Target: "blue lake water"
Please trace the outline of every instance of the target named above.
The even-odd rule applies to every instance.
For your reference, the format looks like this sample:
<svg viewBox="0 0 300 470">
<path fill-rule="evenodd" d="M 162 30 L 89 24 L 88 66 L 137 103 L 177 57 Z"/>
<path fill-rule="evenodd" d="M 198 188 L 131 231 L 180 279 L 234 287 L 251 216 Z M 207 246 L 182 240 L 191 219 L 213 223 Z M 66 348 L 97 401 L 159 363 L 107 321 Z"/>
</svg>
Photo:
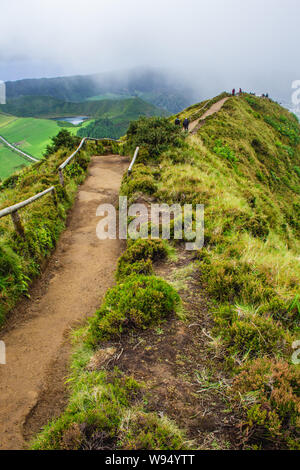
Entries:
<svg viewBox="0 0 300 470">
<path fill-rule="evenodd" d="M 78 125 L 85 121 L 86 120 L 90 118 L 86 116 L 74 116 L 72 117 L 61 117 L 54 119 L 57 121 L 63 121 L 68 122 L 74 125 Z"/>
</svg>

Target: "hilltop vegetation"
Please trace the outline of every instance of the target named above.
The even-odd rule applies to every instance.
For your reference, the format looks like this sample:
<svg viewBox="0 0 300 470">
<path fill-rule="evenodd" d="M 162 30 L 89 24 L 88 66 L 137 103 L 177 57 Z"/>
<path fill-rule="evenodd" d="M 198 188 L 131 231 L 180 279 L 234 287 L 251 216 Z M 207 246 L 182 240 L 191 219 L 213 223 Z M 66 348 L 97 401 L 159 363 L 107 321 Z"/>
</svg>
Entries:
<svg viewBox="0 0 300 470">
<path fill-rule="evenodd" d="M 197 134 L 188 138 L 184 148 L 171 148 L 160 155 L 158 172 L 152 158 L 143 171 L 139 164 L 133 174 L 134 185 L 124 187 L 128 196 L 133 200 L 151 187 L 151 197 L 168 204 L 178 203 L 205 204 L 205 247 L 199 252 L 196 267 L 200 290 L 203 285 L 213 304 L 212 313 L 215 325 L 212 332 L 214 345 L 218 354 L 223 351 L 225 367 L 238 375 L 233 384 L 233 393 L 237 401 L 230 406 L 241 415 L 242 440 L 245 446 L 297 447 L 297 427 L 299 423 L 299 371 L 290 362 L 293 340 L 298 339 L 300 312 L 299 219 L 299 196 L 300 128 L 296 117 L 272 101 L 246 95 L 228 100 L 219 113 L 208 118 Z M 199 117 L 205 102 L 184 112 Z M 273 382 L 272 393 L 268 393 L 266 387 Z M 147 173 L 147 185 L 143 184 Z"/>
<path fill-rule="evenodd" d="M 299 368 L 291 363 L 292 343 L 299 333 L 300 300 L 299 291 L 299 199 L 300 127 L 295 117 L 275 103 L 247 95 L 229 99 L 218 114 L 210 117 L 198 133 L 185 139 L 175 132 L 167 133 L 168 123 L 164 120 L 140 120 L 130 126 L 126 147 L 143 146 L 138 162 L 130 177 L 124 176 L 121 192 L 132 201 L 147 202 L 205 204 L 205 247 L 192 257 L 181 249 L 180 241 L 173 241 L 173 262 L 165 261 L 171 246 L 157 249 L 150 240 L 130 241 L 119 262 L 116 276 L 117 286 L 110 291 L 90 324 L 77 335 L 82 348 L 77 351 L 73 371 L 78 374 L 72 389 L 71 403 L 77 403 L 75 408 L 68 408 L 59 420 L 49 425 L 36 441 L 35 449 L 63 448 L 72 429 L 82 429 L 82 423 L 91 422 L 92 435 L 104 431 L 110 448 L 133 449 L 171 449 L 184 448 L 178 433 L 195 438 L 191 448 L 299 449 L 298 435 L 300 414 L 299 389 Z M 105 431 L 112 425 L 111 419 L 98 421 L 97 404 L 91 405 L 96 414 L 89 420 L 91 410 L 78 414 L 81 408 L 78 399 L 83 381 L 111 373 L 104 360 L 89 373 L 89 366 L 121 342 L 129 355 L 134 331 L 142 343 L 150 338 L 151 343 L 135 353 L 140 359 L 147 356 L 148 375 L 143 368 L 145 398 L 120 411 L 121 421 L 116 422 L 109 439 Z M 168 376 L 174 374 L 174 362 L 160 355 L 155 360 L 155 331 L 152 322 L 159 322 L 159 348 L 163 354 L 165 342 L 174 330 L 175 295 L 168 284 L 157 285 L 152 293 L 147 287 L 154 286 L 157 259 L 166 264 L 165 270 L 179 288 L 182 298 L 189 298 L 179 335 L 172 345 L 172 356 L 181 372 L 179 394 L 185 393 L 196 378 L 201 389 L 185 396 L 181 401 L 195 400 L 194 406 L 200 408 L 194 397 L 201 392 L 206 408 L 215 419 L 213 438 L 203 422 L 200 411 L 188 421 L 181 419 L 180 410 L 172 410 L 172 399 L 165 388 L 159 397 L 153 397 L 160 389 L 154 386 L 156 361 L 164 363 L 165 384 L 172 383 Z M 160 409 L 172 418 L 161 441 L 157 418 L 150 414 L 146 404 L 148 399 L 152 405 L 158 400 Z M 84 448 L 90 438 L 81 430 L 68 448 Z M 188 329 L 193 351 L 181 345 L 184 329 Z M 155 301 L 159 294 L 168 304 L 161 313 Z M 183 112 L 201 115 L 203 103 Z M 197 345 L 203 341 L 203 334 L 209 338 L 204 350 Z M 123 362 L 123 374 L 136 369 Z M 226 414 L 232 425 L 222 428 Z M 164 332 L 164 312 L 170 319 Z M 153 349 L 153 359 L 146 355 L 147 348 Z M 105 417 L 109 416 L 108 405 L 104 405 Z M 185 291 L 192 287 L 192 300 Z M 204 430 L 196 435 L 193 431 L 194 427 Z M 178 431 L 178 423 L 185 423 L 183 430 Z M 178 384 L 178 371 L 172 379 Z M 197 325 L 203 332 L 202 337 L 197 332 Z M 156 426 L 150 426 L 151 419 L 156 420 Z M 149 309 L 154 315 L 149 323 Z M 133 288 L 137 296 L 131 299 Z M 208 309 L 203 317 L 202 308 Z M 185 327 L 185 319 L 191 324 Z"/>
<path fill-rule="evenodd" d="M 210 116 L 196 134 L 187 136 L 174 127 L 173 118 L 142 118 L 130 125 L 125 143 L 114 147 L 112 151 L 126 154 L 141 145 L 139 157 L 131 175 L 124 175 L 121 191 L 132 202 L 205 205 L 205 240 L 203 249 L 193 253 L 186 252 L 180 240 L 129 240 L 125 251 L 118 261 L 115 286 L 107 292 L 102 304 L 88 323 L 74 333 L 75 349 L 70 380 L 70 401 L 60 418 L 50 423 L 33 443 L 34 449 L 196 449 L 299 449 L 300 383 L 299 367 L 292 363 L 292 343 L 299 338 L 300 300 L 299 284 L 300 276 L 299 254 L 300 128 L 296 117 L 270 100 L 245 95 L 228 100 L 217 114 Z M 7 221 L 2 225 L 1 254 L 5 271 L 0 279 L 4 286 L 2 302 L 6 311 L 28 287 L 29 278 L 37 274 L 41 258 L 49 255 L 63 227 L 66 209 L 71 203 L 76 186 L 83 178 L 89 157 L 84 154 L 69 169 L 66 192 L 57 187 L 59 202 L 56 210 L 52 201 L 43 201 L 24 215 L 28 240 L 22 244 Z M 15 201 L 24 189 L 30 194 L 57 182 L 57 166 L 67 152 L 62 148 L 55 154 L 5 182 L 0 193 L 0 201 Z M 183 114 L 198 117 L 203 113 L 204 102 L 189 108 Z"/>
</svg>

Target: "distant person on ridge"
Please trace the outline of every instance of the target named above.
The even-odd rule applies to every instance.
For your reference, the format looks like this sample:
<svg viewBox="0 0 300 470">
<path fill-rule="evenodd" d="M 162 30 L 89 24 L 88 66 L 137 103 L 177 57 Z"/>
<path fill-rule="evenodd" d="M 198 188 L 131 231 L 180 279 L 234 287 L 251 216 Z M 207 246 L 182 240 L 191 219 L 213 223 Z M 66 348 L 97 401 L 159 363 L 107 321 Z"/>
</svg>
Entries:
<svg viewBox="0 0 300 470">
<path fill-rule="evenodd" d="M 175 120 L 175 124 L 176 126 L 180 126 L 181 124 L 181 122 L 179 118 L 177 117 Z"/>
<path fill-rule="evenodd" d="M 235 96 L 235 89 L 233 89 L 232 92 L 232 96 Z"/>
<path fill-rule="evenodd" d="M 242 93 L 242 89 L 240 87 L 239 92 L 240 96 Z"/>
<path fill-rule="evenodd" d="M 186 132 L 188 131 L 189 127 L 189 122 L 188 118 L 185 118 L 183 122 L 183 127 Z"/>
</svg>

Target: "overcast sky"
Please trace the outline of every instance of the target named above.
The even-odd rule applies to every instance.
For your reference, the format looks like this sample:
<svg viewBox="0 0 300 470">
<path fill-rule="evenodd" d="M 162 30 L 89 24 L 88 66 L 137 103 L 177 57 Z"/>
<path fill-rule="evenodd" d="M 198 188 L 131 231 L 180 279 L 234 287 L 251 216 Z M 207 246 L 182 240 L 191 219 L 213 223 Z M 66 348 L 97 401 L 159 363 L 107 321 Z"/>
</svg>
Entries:
<svg viewBox="0 0 300 470">
<path fill-rule="evenodd" d="M 261 91 L 273 91 L 287 96 L 290 92 L 292 80 L 300 79 L 299 61 L 300 27 L 300 0 L 104 0 L 0 0 L 0 80 L 13 80 L 29 77 L 81 74 L 129 68 L 142 65 L 169 68 L 182 76 L 196 87 L 205 85 L 209 92 L 239 87 Z"/>
</svg>

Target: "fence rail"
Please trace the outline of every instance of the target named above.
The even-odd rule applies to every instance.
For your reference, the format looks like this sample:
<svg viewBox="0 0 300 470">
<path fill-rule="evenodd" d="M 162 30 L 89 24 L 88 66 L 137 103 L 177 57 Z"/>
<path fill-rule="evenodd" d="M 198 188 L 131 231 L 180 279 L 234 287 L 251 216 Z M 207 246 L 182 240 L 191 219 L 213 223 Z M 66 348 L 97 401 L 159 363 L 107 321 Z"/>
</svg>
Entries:
<svg viewBox="0 0 300 470">
<path fill-rule="evenodd" d="M 19 210 L 52 192 L 53 196 L 54 204 L 57 205 L 56 195 L 56 191 L 54 186 L 53 186 L 37 194 L 26 200 L 9 207 L 0 210 L 0 219 L 10 214 L 16 231 L 20 235 L 24 237 L 25 234 L 18 211 Z M 80 144 L 76 150 L 60 165 L 59 170 L 59 176 L 60 184 L 64 186 L 63 170 L 81 149 L 87 140 L 94 141 L 113 141 L 117 143 L 122 142 L 111 138 L 94 138 L 86 137 L 81 140 Z M 12 145 L 8 143 L 5 139 L 0 136 L 1 139 L 10 146 L 13 147 Z M 28 157 L 36 162 L 40 161 L 32 157 Z M 20 151 L 21 154 L 25 152 Z"/>
<path fill-rule="evenodd" d="M 57 204 L 56 200 L 56 196 L 55 187 L 53 186 L 40 193 L 26 200 L 4 209 L 0 211 L 0 218 L 10 215 L 12 219 L 15 229 L 19 235 L 24 236 L 24 229 L 22 225 L 20 217 L 18 213 L 18 210 L 23 208 L 46 195 L 52 192 L 55 205 Z"/>
<path fill-rule="evenodd" d="M 64 169 L 76 155 L 81 149 L 86 141 L 104 141 L 102 140 L 113 141 L 117 143 L 121 142 L 118 140 L 107 138 L 103 138 L 99 139 L 95 138 L 85 137 L 81 140 L 80 144 L 76 150 L 60 165 L 58 169 L 60 183 L 63 187 L 64 185 L 64 178 L 63 171 Z"/>
</svg>

